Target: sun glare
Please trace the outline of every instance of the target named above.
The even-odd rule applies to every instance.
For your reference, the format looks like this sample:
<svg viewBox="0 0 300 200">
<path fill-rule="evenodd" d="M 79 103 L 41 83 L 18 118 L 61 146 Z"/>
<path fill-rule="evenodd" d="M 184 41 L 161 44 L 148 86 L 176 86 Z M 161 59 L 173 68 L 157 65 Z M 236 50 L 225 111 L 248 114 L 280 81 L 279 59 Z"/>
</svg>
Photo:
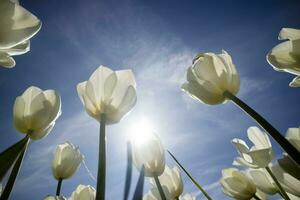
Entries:
<svg viewBox="0 0 300 200">
<path fill-rule="evenodd" d="M 137 144 L 143 144 L 150 138 L 153 133 L 153 127 L 152 127 L 150 122 L 149 121 L 145 119 L 141 119 L 140 121 L 136 122 L 132 126 L 129 131 L 130 131 L 129 133 L 131 142 L 133 142 Z"/>
</svg>

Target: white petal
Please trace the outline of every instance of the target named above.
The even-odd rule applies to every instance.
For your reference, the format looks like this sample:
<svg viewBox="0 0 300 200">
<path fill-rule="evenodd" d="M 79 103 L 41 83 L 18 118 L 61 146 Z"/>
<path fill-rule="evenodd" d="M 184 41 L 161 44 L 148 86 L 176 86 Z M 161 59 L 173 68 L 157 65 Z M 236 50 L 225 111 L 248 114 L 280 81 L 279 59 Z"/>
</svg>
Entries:
<svg viewBox="0 0 300 200">
<path fill-rule="evenodd" d="M 253 143 L 255 145 L 255 149 L 261 149 L 270 148 L 272 146 L 268 136 L 265 132 L 261 131 L 258 127 L 249 127 L 247 131 L 248 137 Z"/>
<path fill-rule="evenodd" d="M 26 53 L 30 50 L 30 41 L 28 40 L 26 41 L 24 41 L 24 42 L 12 47 L 8 49 L 3 50 L 11 56 L 20 55 Z"/>
<path fill-rule="evenodd" d="M 16 98 L 13 109 L 13 119 L 15 128 L 22 133 L 27 133 L 27 130 L 28 132 L 27 126 L 24 120 L 25 102 L 22 96 L 20 96 Z"/>
<path fill-rule="evenodd" d="M 282 28 L 279 34 L 278 38 L 279 40 L 283 40 L 287 39 L 292 40 L 300 39 L 300 31 L 299 29 L 287 28 Z"/>
<path fill-rule="evenodd" d="M 256 186 L 262 191 L 268 194 L 273 195 L 278 192 L 277 187 L 273 184 L 275 184 L 270 175 L 266 173 L 263 169 L 251 169 L 249 172 L 249 173 L 253 180 Z"/>
<path fill-rule="evenodd" d="M 287 130 L 286 137 L 293 146 L 299 151 L 300 151 L 300 129 L 298 128 L 290 128 Z"/>
<path fill-rule="evenodd" d="M 49 126 L 44 129 L 42 129 L 34 131 L 29 135 L 32 140 L 37 140 L 47 136 L 52 130 L 55 124 L 54 121 L 53 123 L 49 125 Z"/>
<path fill-rule="evenodd" d="M 300 87 L 300 76 L 296 76 L 290 83 L 289 86 L 292 87 Z"/>
<path fill-rule="evenodd" d="M 0 50 L 0 66 L 7 68 L 13 68 L 15 65 L 16 64 L 14 59 L 11 57 L 10 57 L 8 53 L 4 52 L 1 52 Z"/>
</svg>

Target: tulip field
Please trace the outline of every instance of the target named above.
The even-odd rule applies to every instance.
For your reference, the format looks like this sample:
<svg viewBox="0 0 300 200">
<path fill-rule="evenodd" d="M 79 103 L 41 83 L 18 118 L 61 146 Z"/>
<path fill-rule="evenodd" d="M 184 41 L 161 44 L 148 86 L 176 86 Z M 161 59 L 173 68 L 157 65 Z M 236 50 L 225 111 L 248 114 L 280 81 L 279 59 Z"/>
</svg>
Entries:
<svg viewBox="0 0 300 200">
<path fill-rule="evenodd" d="M 266 2 L 218 2 L 214 4 L 202 1 L 192 1 L 186 4 L 177 2 L 95 1 L 70 1 L 0 0 L 0 87 L 3 97 L 0 101 L 0 160 L 0 200 L 106 200 L 221 200 L 225 199 L 248 200 L 300 200 L 300 139 L 299 116 L 300 58 L 300 29 L 299 2 L 289 1 L 284 2 L 272 1 L 266 6 Z M 231 11 L 225 11 L 229 3 Z M 230 27 L 229 21 L 236 25 Z M 211 12 L 213 8 L 220 12 Z M 257 23 L 264 24 L 260 28 Z"/>
</svg>

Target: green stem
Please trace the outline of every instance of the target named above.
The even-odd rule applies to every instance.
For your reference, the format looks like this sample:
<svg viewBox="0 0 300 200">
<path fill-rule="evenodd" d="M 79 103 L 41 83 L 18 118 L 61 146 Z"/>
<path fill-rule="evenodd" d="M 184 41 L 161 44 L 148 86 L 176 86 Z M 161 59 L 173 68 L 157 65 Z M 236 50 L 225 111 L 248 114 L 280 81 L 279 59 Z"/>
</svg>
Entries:
<svg viewBox="0 0 300 200">
<path fill-rule="evenodd" d="M 132 171 L 132 148 L 131 143 L 129 140 L 127 143 L 127 165 L 126 176 L 124 190 L 124 195 L 123 200 L 127 200 L 129 195 L 131 183 Z"/>
<path fill-rule="evenodd" d="M 7 182 L 4 190 L 0 198 L 0 200 L 5 200 L 9 199 L 10 194 L 14 186 L 14 184 L 15 182 L 21 167 L 23 159 L 25 154 L 30 140 L 27 134 L 26 139 L 26 143 L 23 148 L 23 149 L 20 153 L 20 154 L 17 159 L 15 163 L 11 173 Z"/>
<path fill-rule="evenodd" d="M 281 185 L 271 170 L 268 166 L 266 167 L 265 168 L 274 181 L 277 186 L 278 189 L 280 193 L 285 200 L 290 200 L 290 199 L 285 191 L 282 187 Z"/>
<path fill-rule="evenodd" d="M 60 194 L 62 183 L 63 179 L 61 178 L 59 178 L 56 191 L 56 196 L 59 196 Z"/>
<path fill-rule="evenodd" d="M 180 163 L 170 151 L 167 152 L 170 154 L 170 155 L 180 167 L 187 175 L 191 180 L 198 188 L 208 200 L 212 200 L 212 199 L 209 195 L 201 186 L 191 175 Z"/>
<path fill-rule="evenodd" d="M 102 113 L 100 117 L 100 132 L 99 141 L 98 168 L 97 179 L 97 183 L 96 200 L 105 200 L 105 190 L 106 170 L 106 137 L 105 133 L 106 119 L 106 115 Z"/>
<path fill-rule="evenodd" d="M 155 175 L 154 178 L 155 182 L 161 197 L 161 200 L 166 200 L 166 196 L 165 195 L 162 187 L 158 178 L 159 177 Z"/>
<path fill-rule="evenodd" d="M 223 95 L 227 98 L 234 102 L 235 104 L 243 110 L 257 122 L 263 129 L 270 134 L 277 143 L 281 146 L 284 151 L 289 154 L 292 159 L 299 165 L 300 165 L 300 153 L 285 137 L 281 135 L 281 133 L 277 130 L 266 120 L 263 117 L 250 107 L 237 97 L 228 91 L 225 91 Z"/>
</svg>

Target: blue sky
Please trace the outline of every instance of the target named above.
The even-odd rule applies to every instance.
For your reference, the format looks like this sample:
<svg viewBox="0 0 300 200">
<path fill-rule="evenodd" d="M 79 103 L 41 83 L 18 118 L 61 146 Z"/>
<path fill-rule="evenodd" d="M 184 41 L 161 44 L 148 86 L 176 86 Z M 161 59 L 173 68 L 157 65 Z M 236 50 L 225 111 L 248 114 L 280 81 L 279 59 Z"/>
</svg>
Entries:
<svg viewBox="0 0 300 200">
<path fill-rule="evenodd" d="M 17 64 L 13 69 L 0 68 L 0 90 L 2 94 L 0 101 L 0 152 L 24 136 L 14 129 L 12 121 L 12 110 L 14 101 L 27 87 L 34 85 L 44 89 L 55 89 L 62 95 L 62 114 L 50 135 L 42 140 L 31 143 L 12 195 L 12 199 L 41 199 L 48 194 L 55 194 L 56 182 L 51 173 L 51 162 L 56 145 L 68 141 L 77 145 L 85 156 L 85 161 L 92 174 L 96 175 L 99 124 L 86 114 L 77 95 L 76 86 L 79 82 L 86 80 L 99 65 L 106 65 L 116 70 L 132 68 L 136 76 L 137 84 L 138 101 L 133 111 L 119 124 L 107 127 L 108 146 L 107 181 L 107 199 L 122 199 L 126 161 L 126 142 L 131 126 L 142 118 L 146 118 L 151 123 L 167 149 L 171 150 L 183 164 L 209 192 L 214 199 L 230 199 L 223 195 L 217 183 L 221 175 L 221 169 L 230 166 L 237 153 L 229 141 L 235 137 L 246 139 L 246 129 L 256 124 L 231 103 L 217 106 L 207 106 L 194 101 L 180 90 L 180 85 L 184 82 L 186 69 L 191 63 L 192 58 L 199 52 L 220 52 L 223 48 L 230 53 L 241 77 L 241 89 L 238 96 L 264 116 L 283 133 L 290 127 L 298 127 L 300 110 L 299 103 L 300 93 L 297 89 L 289 88 L 288 84 L 293 77 L 289 74 L 276 72 L 269 66 L 265 59 L 267 52 L 278 43 L 277 36 L 282 27 L 300 28 L 300 1 L 181 1 L 145 1 L 129 0 L 125 1 L 73 0 L 38 0 L 24 1 L 20 0 L 21 4 L 40 18 L 43 23 L 42 29 L 31 41 L 31 51 L 24 55 L 15 57 Z M 79 183 L 96 185 L 83 166 L 73 178 L 63 182 L 62 193 L 68 197 Z M 191 192 L 198 195 L 197 200 L 204 198 L 183 174 L 186 192 Z M 281 152 L 277 145 L 273 142 L 275 152 L 279 157 Z M 173 167 L 174 163 L 167 155 L 168 164 Z M 145 193 L 148 187 L 146 183 Z"/>
</svg>

